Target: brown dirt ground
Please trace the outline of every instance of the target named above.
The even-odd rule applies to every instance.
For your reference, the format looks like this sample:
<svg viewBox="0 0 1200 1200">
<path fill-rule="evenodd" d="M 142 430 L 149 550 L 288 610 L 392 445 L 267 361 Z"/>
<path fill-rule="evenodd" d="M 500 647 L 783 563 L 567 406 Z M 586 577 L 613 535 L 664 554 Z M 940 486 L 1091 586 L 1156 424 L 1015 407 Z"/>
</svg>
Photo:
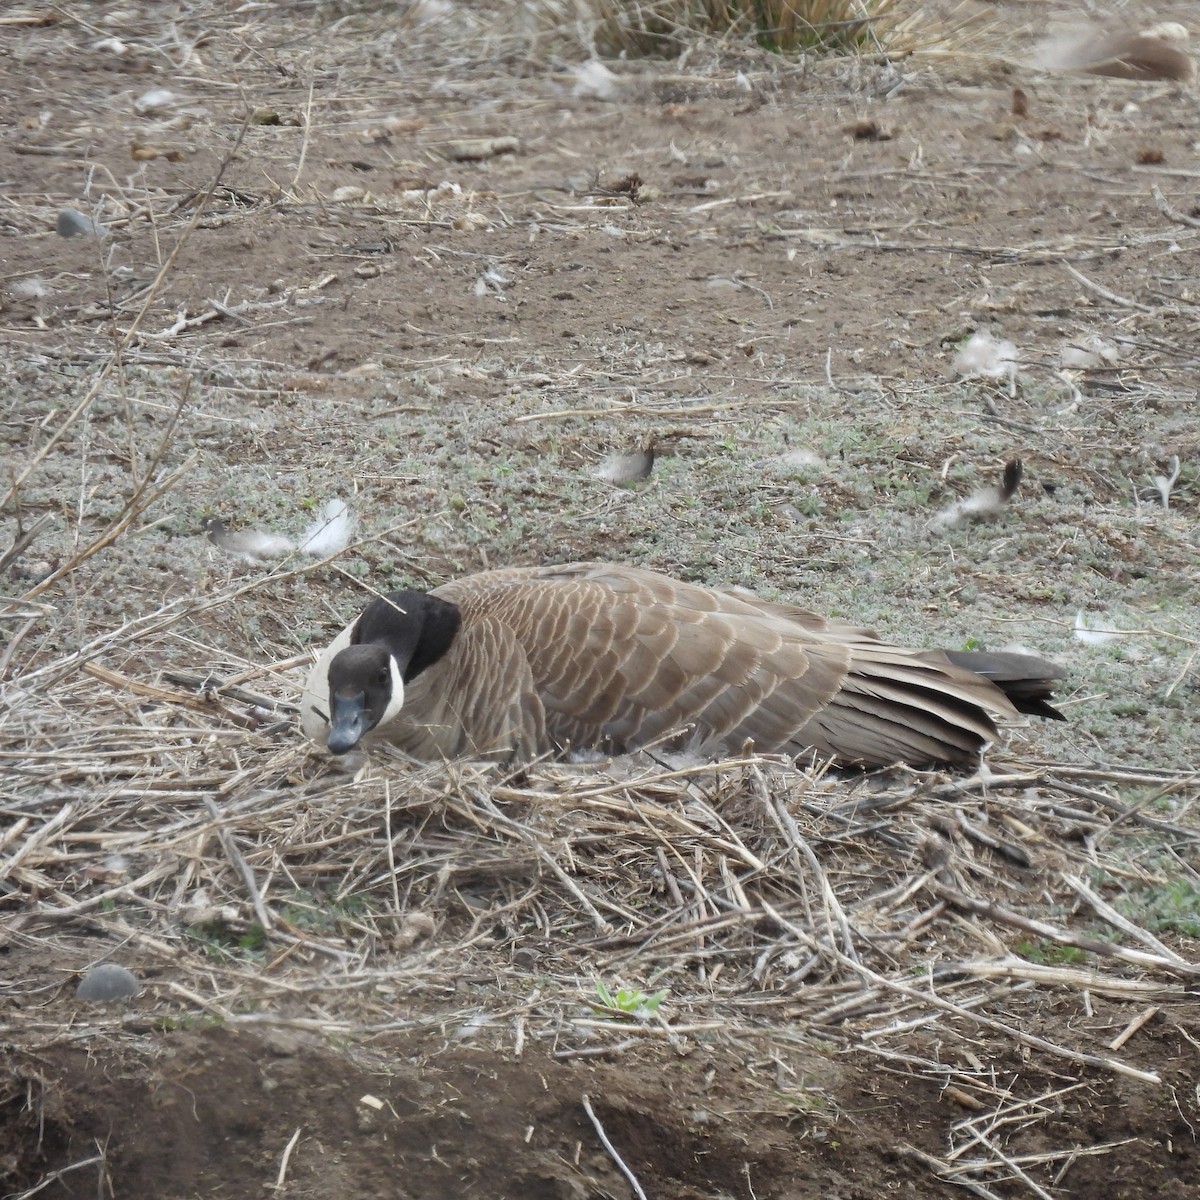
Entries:
<svg viewBox="0 0 1200 1200">
<path fill-rule="evenodd" d="M 1188 214 L 1200 121 L 1194 98 L 1173 88 L 1025 78 L 1008 67 L 959 59 L 905 66 L 906 85 L 885 100 L 896 74 L 843 61 L 786 69 L 750 51 L 705 71 L 637 63 L 615 101 L 572 97 L 570 82 L 500 37 L 487 54 L 447 49 L 436 33 L 403 25 L 385 36 L 376 15 L 295 5 L 244 14 L 222 3 L 180 22 L 174 5 L 141 4 L 139 10 L 4 30 L 0 229 L 5 281 L 36 274 L 53 282 L 44 328 L 10 310 L 2 335 L 31 392 L 110 353 L 113 312 L 124 327 L 235 137 L 246 104 L 280 119 L 251 126 L 143 322 L 136 363 L 241 392 L 244 422 L 201 412 L 191 436 L 232 468 L 259 466 L 297 495 L 324 471 L 423 503 L 420 477 L 391 481 L 388 462 L 404 449 L 377 425 L 326 440 L 328 415 L 424 410 L 428 400 L 392 383 L 394 373 L 452 366 L 455 403 L 537 412 L 511 395 L 497 360 L 542 383 L 541 410 L 591 409 L 616 399 L 744 401 L 830 377 L 850 389 L 841 406 L 875 420 L 904 389 L 947 389 L 949 350 L 976 327 L 1003 330 L 1048 382 L 1063 339 L 1099 330 L 1126 338 L 1137 398 L 1083 410 L 1071 445 L 1030 429 L 1028 405 L 996 391 L 1000 423 L 1036 470 L 1088 484 L 1102 501 L 1128 488 L 1106 457 L 1119 437 L 1148 472 L 1177 454 L 1193 473 L 1200 449 L 1194 406 L 1195 255 L 1179 253 L 1149 194 L 1155 182 Z M 890 1061 L 801 1027 L 784 1003 L 761 1019 L 775 1037 L 725 1036 L 717 1023 L 688 1036 L 648 1038 L 607 1057 L 561 1056 L 541 1040 L 518 1048 L 510 1016 L 470 1032 L 442 1013 L 486 992 L 488 967 L 471 958 L 445 996 L 400 996 L 397 1011 L 419 1027 L 329 1035 L 337 1000 L 279 999 L 276 1022 L 216 1019 L 171 984 L 173 954 L 128 953 L 147 988 L 127 1009 L 96 1023 L 73 997 L 77 970 L 112 947 L 87 921 L 40 940 L 0 934 L 0 1194 L 57 1196 L 250 1197 L 271 1189 L 292 1197 L 476 1197 L 574 1200 L 631 1195 L 582 1110 L 584 1094 L 648 1195 L 666 1200 L 947 1197 L 961 1190 L 933 1174 L 955 1123 L 979 1110 L 970 1086 L 1045 1100 L 1014 1154 L 1079 1148 L 1047 1174 L 1021 1160 L 1056 1197 L 1200 1197 L 1198 1010 L 1187 1000 L 1167 1003 L 1124 1049 L 1164 1076 L 1157 1086 L 1039 1054 L 967 1025 L 940 1058 L 927 1028 L 890 1041 Z M 1127 1002 L 1044 990 L 1010 996 L 1003 1019 L 1047 1039 L 1102 1049 L 1137 1013 Z M 105 272 L 84 239 L 56 239 L 53 214 L 78 200 L 90 170 L 93 194 L 138 195 L 127 222 L 107 210 L 115 247 Z M 528 554 L 620 555 L 626 532 L 547 519 Z M 499 454 L 567 453 L 541 425 L 495 417 Z M 520 152 L 465 165 L 445 159 L 451 138 L 518 136 Z M 1117 554 L 1121 571 L 1148 552 L 1182 573 L 1195 544 L 1167 531 L 1161 548 Z M 130 98 L 166 85 L 184 97 L 169 114 L 134 117 Z M 429 571 L 479 566 L 460 548 L 427 545 Z M 45 414 L 17 409 L 12 446 L 27 454 Z M 187 497 L 186 514 L 237 509 L 229 493 Z M 1036 1194 L 1012 1172 L 978 1195 Z M 405 198 L 446 178 L 462 186 L 463 197 Z M 37 894 L 5 890 L 5 912 L 37 910 Z M 123 57 L 92 48 L 110 31 L 134 48 Z M 1116 371 L 1098 375 L 1102 396 L 1131 387 Z M 1010 882 L 1017 904 L 1041 902 L 1036 886 Z M 1013 85 L 1029 92 L 1029 116 L 1012 117 Z M 1180 520 L 1195 520 L 1195 487 L 1179 494 Z M 1138 301 L 1118 315 L 1100 289 Z M 135 164 L 134 144 L 172 154 Z M 771 579 L 787 587 L 793 569 L 781 559 Z M 874 121 L 881 136 L 855 137 L 858 121 Z M 282 654 L 288 633 L 257 633 Z M 667 565 L 670 550 L 654 544 L 645 559 Z M 619 417 L 599 439 L 621 445 Z M 172 333 L 177 317 L 212 319 Z M 193 37 L 195 60 L 171 68 Z M 263 971 L 286 978 L 286 955 Z"/>
</svg>

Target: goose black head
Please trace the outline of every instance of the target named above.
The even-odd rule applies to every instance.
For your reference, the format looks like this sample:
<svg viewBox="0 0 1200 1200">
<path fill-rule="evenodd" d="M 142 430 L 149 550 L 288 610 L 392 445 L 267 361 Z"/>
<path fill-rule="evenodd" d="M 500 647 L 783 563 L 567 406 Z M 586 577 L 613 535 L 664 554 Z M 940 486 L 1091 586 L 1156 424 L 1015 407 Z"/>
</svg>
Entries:
<svg viewBox="0 0 1200 1200">
<path fill-rule="evenodd" d="M 392 710 L 398 711 L 403 702 L 403 682 L 397 663 L 386 647 L 379 644 L 350 645 L 338 653 L 330 663 L 328 674 L 329 683 L 330 729 L 326 745 L 333 754 L 343 754 L 352 749 L 365 734 L 377 726 Z"/>
<path fill-rule="evenodd" d="M 328 748 L 333 754 L 344 754 L 353 748 L 365 734 L 397 717 L 403 705 L 405 685 L 446 654 L 462 622 L 458 607 L 430 594 L 408 591 L 389 594 L 372 602 L 352 628 L 351 644 L 335 655 L 328 666 L 329 721 Z"/>
</svg>

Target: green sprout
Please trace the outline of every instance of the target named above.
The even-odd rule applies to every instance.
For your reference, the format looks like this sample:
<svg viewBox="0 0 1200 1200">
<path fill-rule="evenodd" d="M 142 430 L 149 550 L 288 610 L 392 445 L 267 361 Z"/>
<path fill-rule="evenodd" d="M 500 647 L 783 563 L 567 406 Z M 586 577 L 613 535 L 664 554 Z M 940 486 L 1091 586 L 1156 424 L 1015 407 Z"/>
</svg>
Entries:
<svg viewBox="0 0 1200 1200">
<path fill-rule="evenodd" d="M 600 1007 L 639 1019 L 644 1020 L 655 1014 L 668 994 L 668 988 L 649 994 L 634 988 L 619 988 L 614 994 L 603 981 L 597 979 L 595 987 Z"/>
</svg>

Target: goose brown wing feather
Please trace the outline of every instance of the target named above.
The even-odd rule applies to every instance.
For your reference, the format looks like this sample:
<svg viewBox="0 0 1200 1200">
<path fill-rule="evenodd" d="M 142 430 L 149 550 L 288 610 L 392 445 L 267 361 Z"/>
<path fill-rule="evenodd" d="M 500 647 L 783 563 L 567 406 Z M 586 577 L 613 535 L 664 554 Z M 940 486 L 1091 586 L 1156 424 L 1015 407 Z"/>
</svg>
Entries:
<svg viewBox="0 0 1200 1200">
<path fill-rule="evenodd" d="M 439 594 L 459 604 L 468 628 L 485 612 L 508 626 L 526 654 L 533 679 L 545 707 L 546 731 L 554 740 L 609 744 L 614 750 L 651 740 L 681 727 L 695 727 L 705 742 L 720 741 L 737 728 L 780 744 L 827 701 L 839 684 L 844 662 L 823 664 L 817 672 L 804 643 L 811 639 L 798 625 L 737 598 L 634 569 L 575 568 L 493 573 L 439 589 Z M 774 705 L 764 707 L 785 682 L 788 686 Z"/>
<path fill-rule="evenodd" d="M 735 592 L 711 590 L 632 567 L 587 564 L 494 571 L 455 582 L 435 591 L 462 608 L 464 635 L 448 657 L 484 661 L 487 678 L 462 681 L 476 693 L 462 719 L 473 724 L 470 740 L 476 753 L 520 724 L 518 741 L 530 752 L 552 750 L 566 743 L 621 751 L 689 727 L 694 741 L 710 748 L 735 748 L 748 739 L 761 750 L 824 754 L 846 764 L 970 762 L 997 732 L 991 713 L 1010 717 L 1014 711 L 1001 689 L 937 651 L 909 650 L 883 645 L 872 631 L 829 621 L 808 610 Z M 521 676 L 517 687 L 504 674 L 512 669 Z"/>
</svg>

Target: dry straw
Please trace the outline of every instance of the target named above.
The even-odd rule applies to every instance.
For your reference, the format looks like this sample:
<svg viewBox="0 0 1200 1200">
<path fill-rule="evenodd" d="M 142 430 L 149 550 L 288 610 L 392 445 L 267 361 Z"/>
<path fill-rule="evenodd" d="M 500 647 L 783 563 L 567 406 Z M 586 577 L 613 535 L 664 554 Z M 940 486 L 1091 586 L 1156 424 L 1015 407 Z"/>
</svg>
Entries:
<svg viewBox="0 0 1200 1200">
<path fill-rule="evenodd" d="M 543 0 L 540 9 L 546 24 L 591 30 L 595 52 L 607 56 L 675 55 L 702 34 L 725 39 L 751 38 L 765 49 L 790 55 L 806 51 L 836 52 L 880 49 L 882 36 L 894 14 L 894 0 L 699 0 L 555 0 Z"/>
</svg>

